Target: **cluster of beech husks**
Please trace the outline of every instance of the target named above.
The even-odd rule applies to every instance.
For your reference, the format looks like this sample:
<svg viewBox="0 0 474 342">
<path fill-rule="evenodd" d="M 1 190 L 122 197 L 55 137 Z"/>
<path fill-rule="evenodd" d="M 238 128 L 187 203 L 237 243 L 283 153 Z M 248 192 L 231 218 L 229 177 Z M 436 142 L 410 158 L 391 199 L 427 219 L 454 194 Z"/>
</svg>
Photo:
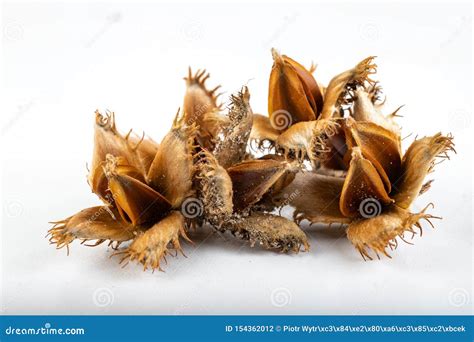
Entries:
<svg viewBox="0 0 474 342">
<path fill-rule="evenodd" d="M 230 105 L 224 110 L 218 102 L 217 87 L 210 91 L 205 84 L 209 76 L 205 71 L 190 72 L 185 79 L 187 87 L 182 108 L 178 112 L 169 132 L 159 144 L 148 138 L 136 136 L 131 130 L 125 136 L 117 131 L 114 113 L 95 113 L 95 143 L 88 181 L 93 192 L 103 201 L 103 205 L 85 209 L 64 220 L 56 222 L 49 232 L 51 242 L 59 248 L 69 245 L 75 239 L 94 246 L 107 241 L 121 257 L 121 262 L 135 260 L 152 269 L 160 269 L 161 262 L 172 251 L 181 251 L 181 239 L 190 240 L 186 234 L 191 227 L 196 229 L 206 224 L 221 232 L 227 231 L 251 244 L 286 252 L 298 252 L 309 248 L 307 237 L 299 225 L 304 220 L 314 223 L 345 225 L 348 238 L 365 259 L 380 254 L 388 255 L 387 250 L 396 248 L 397 238 L 404 239 L 404 233 L 421 233 L 420 221 L 435 218 L 424 210 L 417 213 L 410 212 L 410 206 L 418 196 L 429 189 L 431 182 L 423 179 L 432 171 L 437 158 L 444 158 L 453 147 L 452 137 L 439 134 L 415 140 L 403 154 L 401 146 L 400 128 L 395 121 L 397 110 L 390 114 L 382 113 L 381 88 L 371 77 L 376 71 L 373 57 L 366 58 L 354 67 L 337 75 L 325 87 L 314 78 L 315 67 L 308 69 L 292 59 L 272 49 L 274 63 L 270 74 L 267 116 L 253 113 L 249 103 L 250 94 L 246 86 L 230 98 Z M 293 221 L 278 214 L 284 205 L 294 208 Z"/>
</svg>

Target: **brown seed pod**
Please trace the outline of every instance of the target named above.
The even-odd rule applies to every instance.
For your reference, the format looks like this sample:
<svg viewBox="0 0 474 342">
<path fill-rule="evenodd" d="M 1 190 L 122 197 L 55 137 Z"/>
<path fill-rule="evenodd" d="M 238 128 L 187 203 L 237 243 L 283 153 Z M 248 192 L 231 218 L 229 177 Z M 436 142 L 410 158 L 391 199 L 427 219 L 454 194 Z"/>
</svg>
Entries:
<svg viewBox="0 0 474 342">
<path fill-rule="evenodd" d="M 296 174 L 294 181 L 282 190 L 272 196 L 272 200 L 277 207 L 290 206 L 295 208 L 293 215 L 295 222 L 299 224 L 305 219 L 313 223 L 324 223 L 328 224 L 337 223 L 348 223 L 352 220 L 342 214 L 339 207 L 339 200 L 342 190 L 344 182 L 344 178 L 340 177 L 329 176 L 311 172 L 301 172 Z"/>
<path fill-rule="evenodd" d="M 288 162 L 269 159 L 262 160 L 249 160 L 233 166 L 227 169 L 228 174 L 232 180 L 233 188 L 233 195 L 234 211 L 239 212 L 247 210 L 262 199 L 263 196 L 285 176 L 290 169 L 295 167 Z"/>
<path fill-rule="evenodd" d="M 171 203 L 159 193 L 147 185 L 143 180 L 137 179 L 129 175 L 133 173 L 133 168 L 120 165 L 120 159 L 116 158 L 109 154 L 106 157 L 105 174 L 108 180 L 108 189 L 112 195 L 115 205 L 123 220 L 131 223 L 135 226 L 155 222 L 166 214 L 171 208 Z"/>
<path fill-rule="evenodd" d="M 323 100 L 321 91 L 316 81 L 310 72 L 300 64 L 292 59 L 285 55 L 281 55 L 273 48 L 272 53 L 274 62 L 270 76 L 269 85 L 268 110 L 270 119 L 276 129 L 283 131 L 291 125 L 303 121 L 309 121 L 317 119 L 322 109 Z M 286 120 L 289 124 L 283 125 L 280 122 L 282 113 L 287 114 Z"/>
<path fill-rule="evenodd" d="M 345 179 L 339 202 L 341 213 L 347 217 L 360 217 L 360 206 L 363 201 L 369 198 L 383 205 L 388 205 L 395 201 L 389 197 L 383 182 L 377 170 L 370 161 L 364 158 L 359 147 L 354 147 L 352 150 L 352 157 L 348 173 Z"/>
<path fill-rule="evenodd" d="M 249 103 L 250 95 L 248 88 L 244 86 L 241 91 L 236 94 L 231 96 L 231 104 L 228 115 L 229 123 L 222 129 L 222 138 L 217 142 L 213 153 L 220 165 L 226 168 L 239 162 L 244 160 L 252 126 L 253 120 L 253 113 Z"/>
</svg>

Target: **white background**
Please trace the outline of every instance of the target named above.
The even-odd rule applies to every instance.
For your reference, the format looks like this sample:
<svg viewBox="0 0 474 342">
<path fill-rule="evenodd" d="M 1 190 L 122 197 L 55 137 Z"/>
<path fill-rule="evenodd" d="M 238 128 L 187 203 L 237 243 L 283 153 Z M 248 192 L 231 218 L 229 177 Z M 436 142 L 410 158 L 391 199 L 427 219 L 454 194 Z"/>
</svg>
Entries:
<svg viewBox="0 0 474 342">
<path fill-rule="evenodd" d="M 2 125 L 2 312 L 9 314 L 325 314 L 469 314 L 472 309 L 472 202 L 471 9 L 470 5 L 414 4 L 297 4 L 290 2 L 279 4 L 178 4 L 124 3 L 118 4 L 4 3 L 2 10 L 2 62 L 3 66 Z M 319 65 L 315 75 L 322 83 L 370 55 L 378 55 L 379 77 L 388 96 L 386 113 L 405 103 L 400 121 L 408 145 L 416 135 L 453 132 L 458 154 L 436 168 L 432 189 L 417 200 L 413 210 L 419 210 L 430 202 L 436 203 L 432 214 L 444 216 L 433 231 L 427 224 L 422 238 L 414 238 L 415 247 L 401 243 L 391 259 L 365 263 L 339 229 L 307 228 L 312 251 L 290 256 L 247 247 L 229 236 L 220 236 L 207 229 L 191 235 L 196 245 L 184 248 L 188 257 L 170 258 L 165 273 L 144 272 L 135 264 L 122 269 L 106 247 L 87 248 L 74 243 L 68 258 L 65 250 L 55 250 L 44 237 L 50 220 L 62 219 L 86 207 L 100 204 L 86 184 L 86 164 L 91 158 L 94 109 L 116 111 L 118 125 L 124 132 L 132 127 L 160 140 L 169 128 L 184 93 L 187 67 L 206 68 L 213 74 L 208 85 L 222 84 L 227 96 L 247 83 L 251 90 L 253 111 L 266 114 L 267 86 L 271 64 L 271 46 L 308 66 L 312 60 Z"/>
</svg>

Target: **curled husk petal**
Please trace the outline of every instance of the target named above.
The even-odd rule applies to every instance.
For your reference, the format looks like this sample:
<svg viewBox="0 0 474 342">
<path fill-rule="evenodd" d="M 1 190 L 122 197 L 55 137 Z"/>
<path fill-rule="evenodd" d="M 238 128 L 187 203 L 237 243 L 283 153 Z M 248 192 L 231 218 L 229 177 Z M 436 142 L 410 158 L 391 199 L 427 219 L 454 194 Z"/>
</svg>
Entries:
<svg viewBox="0 0 474 342">
<path fill-rule="evenodd" d="M 309 245 L 305 233 L 293 222 L 283 217 L 270 214 L 255 212 L 249 216 L 243 217 L 237 217 L 226 222 L 221 228 L 222 231 L 229 231 L 237 237 L 250 242 L 251 246 L 260 245 L 267 249 L 275 249 L 284 252 L 293 252 L 298 253 L 302 247 L 304 251 L 309 250 Z"/>
<path fill-rule="evenodd" d="M 327 119 L 340 114 L 340 109 L 341 101 L 345 94 L 348 87 L 353 87 L 356 85 L 362 85 L 366 81 L 374 83 L 369 77 L 370 74 L 375 74 L 377 66 L 372 62 L 375 57 L 371 56 L 358 63 L 355 67 L 336 76 L 330 81 L 324 93 L 324 105 L 320 117 L 322 119 Z"/>
<path fill-rule="evenodd" d="M 387 116 L 383 115 L 380 109 L 380 105 L 375 105 L 373 101 L 373 95 L 367 91 L 364 87 L 358 87 L 355 91 L 355 95 L 353 111 L 353 118 L 357 121 L 362 121 L 371 122 L 388 130 L 399 136 L 400 134 L 400 127 L 394 120 L 395 115 L 401 107 L 400 107 L 393 113 Z"/>
<path fill-rule="evenodd" d="M 182 253 L 180 238 L 190 241 L 186 234 L 186 223 L 182 214 L 177 211 L 172 211 L 168 216 L 154 225 L 145 232 L 137 236 L 126 250 L 114 254 L 117 255 L 123 255 L 120 263 L 136 260 L 139 263 L 143 264 L 145 270 L 149 267 L 154 270 L 156 269 L 163 270 L 160 266 L 162 258 L 166 260 L 166 256 L 170 253 L 170 248 Z"/>
<path fill-rule="evenodd" d="M 268 117 L 258 114 L 253 114 L 253 123 L 250 135 L 250 141 L 255 142 L 261 147 L 265 142 L 269 142 L 272 147 L 275 143 L 280 133 L 277 129 L 273 127 Z"/>
<path fill-rule="evenodd" d="M 83 242 L 90 240 L 97 240 L 96 245 L 109 240 L 118 244 L 121 242 L 133 239 L 138 232 L 142 231 L 142 227 L 136 227 L 126 222 L 122 221 L 118 212 L 113 207 L 103 206 L 98 206 L 85 209 L 63 220 L 52 222 L 55 225 L 49 230 L 48 235 L 50 235 L 50 242 L 57 245 L 57 249 L 65 247 L 69 248 L 69 244 L 76 239 L 84 240 Z"/>
<path fill-rule="evenodd" d="M 178 208 L 184 199 L 193 195 L 193 191 L 192 182 L 194 170 L 192 152 L 197 131 L 196 125 L 187 126 L 177 113 L 176 117 L 171 130 L 164 138 L 159 147 L 155 157 L 147 175 L 147 183 L 166 198 L 172 205 L 173 208 Z"/>
<path fill-rule="evenodd" d="M 378 172 L 371 162 L 363 157 L 362 153 L 359 147 L 352 148 L 352 157 L 347 175 L 345 179 L 339 203 L 341 213 L 348 217 L 359 217 L 364 215 L 364 210 L 363 206 L 366 199 L 373 201 L 375 206 L 380 207 L 380 212 L 383 206 L 394 202 L 390 197 L 389 197 Z"/>
<path fill-rule="evenodd" d="M 424 183 L 425 178 L 434 168 L 436 158 L 448 158 L 448 151 L 454 151 L 454 145 L 452 136 L 444 136 L 440 133 L 433 136 L 426 137 L 416 140 L 410 145 L 403 158 L 402 165 L 402 170 L 400 178 L 395 182 L 393 195 L 397 205 L 407 210 L 420 193 L 425 192 L 429 187 L 431 182 Z"/>
<path fill-rule="evenodd" d="M 253 113 L 249 103 L 250 95 L 248 88 L 244 86 L 241 91 L 236 94 L 231 96 L 231 104 L 228 115 L 229 123 L 223 130 L 221 139 L 216 144 L 216 146 L 213 152 L 220 165 L 226 168 L 239 162 L 244 160 L 253 122 Z"/>
<path fill-rule="evenodd" d="M 285 157 L 291 157 L 299 160 L 303 160 L 306 157 L 313 161 L 314 161 L 326 158 L 331 149 L 330 150 L 329 138 L 336 134 L 339 124 L 334 120 L 313 120 L 315 121 L 300 122 L 293 125 L 279 136 L 276 143 L 277 149 L 278 151 L 282 151 Z"/>
<path fill-rule="evenodd" d="M 426 213 L 428 206 L 418 213 L 412 213 L 395 205 L 391 205 L 385 212 L 378 216 L 372 218 L 357 220 L 351 223 L 347 229 L 347 235 L 349 239 L 364 258 L 372 259 L 369 250 L 373 250 L 378 257 L 380 253 L 390 257 L 386 248 L 394 249 L 397 245 L 397 236 L 404 240 L 404 233 L 407 232 L 412 234 L 413 237 L 416 233 L 414 227 L 418 228 L 421 236 L 422 230 L 420 221 L 425 220 L 431 225 L 430 219 L 435 218 L 440 218 Z"/>
<path fill-rule="evenodd" d="M 216 102 L 218 97 L 217 91 L 220 87 L 219 85 L 211 90 L 207 88 L 205 83 L 211 75 L 204 70 L 198 70 L 194 75 L 189 67 L 188 69 L 188 75 L 185 79 L 187 88 L 184 99 L 183 110 L 183 121 L 187 126 L 196 125 L 199 130 L 199 136 L 202 144 L 207 148 L 212 147 L 214 143 L 221 126 L 227 122 L 226 117 L 219 114 L 222 106 Z"/>
<path fill-rule="evenodd" d="M 108 180 L 108 188 L 114 200 L 114 203 L 124 221 L 131 222 L 134 226 L 154 222 L 165 215 L 171 209 L 171 205 L 166 198 L 139 179 L 130 176 L 134 169 L 120 164 L 121 160 L 109 154 L 106 157 L 105 174 Z"/>
<path fill-rule="evenodd" d="M 293 124 L 302 121 L 310 121 L 316 119 L 322 105 L 322 95 L 318 85 L 311 73 L 298 63 L 285 55 L 280 55 L 275 49 L 271 49 L 274 61 L 270 76 L 269 83 L 268 112 L 271 121 L 278 130 L 283 131 Z M 284 125 L 279 124 L 279 117 L 282 113 L 287 114 L 287 118 L 288 123 Z"/>
</svg>

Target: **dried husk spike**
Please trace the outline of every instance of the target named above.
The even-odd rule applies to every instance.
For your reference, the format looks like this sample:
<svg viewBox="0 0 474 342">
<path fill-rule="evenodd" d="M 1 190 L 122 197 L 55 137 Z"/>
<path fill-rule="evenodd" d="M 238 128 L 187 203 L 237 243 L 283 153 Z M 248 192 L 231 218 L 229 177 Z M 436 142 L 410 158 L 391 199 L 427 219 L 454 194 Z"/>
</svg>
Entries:
<svg viewBox="0 0 474 342">
<path fill-rule="evenodd" d="M 311 172 L 299 172 L 291 183 L 280 192 L 272 196 L 272 200 L 275 205 L 279 207 L 290 206 L 295 208 L 293 215 L 294 220 L 298 224 L 305 219 L 312 223 L 325 223 L 329 224 L 336 223 L 349 223 L 351 219 L 343 215 L 339 208 L 339 200 L 342 190 L 345 178 L 323 175 Z"/>
<path fill-rule="evenodd" d="M 184 123 L 189 126 L 194 125 L 198 126 L 199 130 L 199 136 L 202 144 L 207 148 L 213 148 L 218 133 L 221 127 L 227 123 L 227 118 L 219 113 L 222 108 L 222 104 L 218 104 L 218 96 L 217 92 L 220 87 L 220 85 L 212 89 L 208 89 L 205 84 L 211 75 L 204 70 L 198 70 L 194 75 L 189 67 L 188 75 L 185 79 L 187 88 L 184 98 L 183 111 L 184 112 L 183 119 Z"/>
<path fill-rule="evenodd" d="M 368 250 L 373 250 L 378 258 L 380 253 L 390 257 L 386 248 L 394 249 L 397 245 L 397 236 L 406 242 L 404 238 L 404 233 L 407 232 L 413 236 L 417 233 L 413 228 L 418 228 L 421 236 L 422 229 L 420 221 L 425 220 L 432 226 L 430 219 L 436 218 L 439 219 L 441 218 L 425 213 L 430 204 L 418 213 L 412 213 L 393 204 L 382 214 L 373 218 L 357 220 L 350 224 L 347 229 L 347 236 L 364 258 L 373 259 Z"/>
<path fill-rule="evenodd" d="M 277 150 L 282 151 L 285 157 L 290 158 L 294 158 L 300 161 L 308 157 L 310 161 L 314 161 L 326 158 L 327 154 L 331 151 L 329 142 L 329 138 L 336 134 L 339 124 L 334 120 L 313 120 L 315 121 L 300 122 L 292 126 L 279 136 L 276 143 Z"/>
<path fill-rule="evenodd" d="M 256 212 L 246 217 L 236 217 L 224 223 L 220 230 L 223 231 L 229 231 L 238 238 L 249 241 L 251 246 L 259 245 L 267 249 L 274 249 L 284 253 L 289 252 L 298 253 L 303 247 L 303 251 L 308 251 L 310 247 L 305 233 L 293 222 L 283 217 L 270 214 Z"/>
<path fill-rule="evenodd" d="M 85 209 L 63 220 L 51 222 L 54 226 L 47 232 L 50 237 L 49 241 L 57 246 L 58 249 L 67 247 L 69 254 L 69 244 L 76 239 L 84 240 L 82 241 L 97 240 L 96 245 L 109 240 L 118 244 L 125 241 L 133 239 L 137 233 L 142 231 L 143 227 L 135 227 L 128 223 L 121 220 L 118 211 L 112 207 L 102 206 L 97 206 Z"/>
<path fill-rule="evenodd" d="M 318 115 L 322 108 L 322 95 L 318 85 L 311 73 L 300 64 L 285 55 L 280 55 L 275 49 L 271 49 L 274 62 L 271 72 L 269 82 L 268 111 L 270 119 L 276 129 L 283 131 L 293 124 L 303 121 L 309 121 L 317 119 Z M 288 114 L 286 125 L 280 125 L 278 116 L 282 113 Z"/>
<path fill-rule="evenodd" d="M 104 167 L 104 171 L 108 181 L 108 188 L 114 200 L 114 203 L 124 221 L 130 222 L 133 226 L 156 222 L 160 218 L 167 214 L 171 207 L 171 203 L 159 193 L 147 185 L 141 180 L 130 176 L 134 171 L 132 167 L 119 164 L 124 161 L 109 154 L 106 157 L 106 163 Z"/>
<path fill-rule="evenodd" d="M 248 160 L 227 169 L 228 174 L 232 180 L 234 211 L 241 212 L 248 209 L 262 198 L 280 179 L 286 175 L 287 171 L 291 169 L 292 165 L 288 162 L 269 159 L 262 159 L 258 160 Z"/>
<path fill-rule="evenodd" d="M 364 215 L 364 208 L 361 209 L 361 204 L 364 200 L 368 199 L 374 202 L 376 206 L 381 206 L 390 204 L 395 201 L 390 198 L 385 189 L 384 184 L 378 172 L 371 162 L 363 157 L 360 147 L 354 147 L 352 150 L 352 157 L 347 175 L 345 179 L 339 203 L 341 213 L 348 217 L 359 217 Z"/>
<path fill-rule="evenodd" d="M 153 270 L 157 269 L 163 271 L 160 265 L 162 258 L 166 260 L 166 256 L 170 254 L 170 250 L 173 249 L 177 252 L 183 253 L 180 242 L 180 237 L 192 243 L 186 234 L 186 224 L 183 215 L 177 211 L 172 211 L 168 216 L 154 225 L 145 232 L 136 237 L 127 249 L 113 254 L 116 255 L 122 255 L 121 264 L 126 262 L 125 266 L 130 261 L 136 261 L 143 264 L 145 271 L 149 267 Z"/>
<path fill-rule="evenodd" d="M 419 195 L 428 189 L 431 181 L 425 182 L 425 178 L 433 169 L 435 164 L 436 158 L 449 158 L 447 153 L 451 151 L 455 152 L 454 148 L 453 137 L 449 135 L 444 137 L 440 132 L 434 136 L 426 137 L 414 141 L 407 150 L 403 158 L 401 175 L 394 185 L 393 195 L 397 205 L 402 208 L 407 209 Z"/>
<path fill-rule="evenodd" d="M 253 120 L 253 113 L 249 103 L 250 95 L 248 88 L 244 86 L 241 91 L 236 94 L 231 96 L 231 103 L 228 115 L 229 122 L 222 132 L 222 136 L 217 143 L 213 153 L 220 165 L 225 168 L 238 163 L 244 159 L 246 155 L 246 150 L 252 128 Z"/>
<path fill-rule="evenodd" d="M 373 101 L 374 101 L 374 95 L 370 93 L 363 87 L 358 87 L 355 91 L 355 97 L 353 111 L 353 118 L 357 121 L 362 121 L 371 122 L 388 130 L 399 136 L 400 136 L 400 126 L 395 122 L 394 118 L 400 107 L 393 113 L 386 116 L 382 114 L 380 106 L 376 106 Z"/>
<path fill-rule="evenodd" d="M 147 175 L 147 183 L 166 198 L 171 204 L 173 208 L 179 208 L 184 199 L 194 194 L 192 181 L 194 169 L 192 154 L 194 143 L 197 133 L 197 129 L 195 125 L 189 126 L 185 125 L 178 112 L 174 121 L 172 129 L 164 138 L 159 146 L 158 150 Z"/>
<path fill-rule="evenodd" d="M 214 226 L 219 226 L 231 216 L 233 212 L 232 192 L 232 181 L 227 172 L 217 161 L 215 157 L 208 151 L 198 146 L 197 152 L 194 156 L 195 164 L 195 178 L 197 186 L 197 191 L 198 197 L 202 202 L 205 219 Z M 187 207 L 181 209 L 187 212 Z"/>
<path fill-rule="evenodd" d="M 135 168 L 144 176 L 149 168 L 151 158 L 157 147 L 156 143 L 149 139 L 145 139 L 144 136 L 137 138 L 131 134 L 131 129 L 126 136 L 122 136 L 116 128 L 115 117 L 114 113 L 106 112 L 105 116 L 96 111 L 95 116 L 94 143 L 93 157 L 88 180 L 93 192 L 99 196 L 105 203 L 110 204 L 107 194 L 107 183 L 103 171 L 104 162 L 107 154 L 119 156 L 125 160 L 127 164 Z"/>
<path fill-rule="evenodd" d="M 330 81 L 324 93 L 324 105 L 320 117 L 322 119 L 328 119 L 336 115 L 339 115 L 341 102 L 347 90 L 348 86 L 353 87 L 356 85 L 363 85 L 365 82 L 374 83 L 374 81 L 370 79 L 369 75 L 376 73 L 376 66 L 373 62 L 374 56 L 371 56 L 358 63 L 355 67 L 336 76 Z"/>
</svg>

